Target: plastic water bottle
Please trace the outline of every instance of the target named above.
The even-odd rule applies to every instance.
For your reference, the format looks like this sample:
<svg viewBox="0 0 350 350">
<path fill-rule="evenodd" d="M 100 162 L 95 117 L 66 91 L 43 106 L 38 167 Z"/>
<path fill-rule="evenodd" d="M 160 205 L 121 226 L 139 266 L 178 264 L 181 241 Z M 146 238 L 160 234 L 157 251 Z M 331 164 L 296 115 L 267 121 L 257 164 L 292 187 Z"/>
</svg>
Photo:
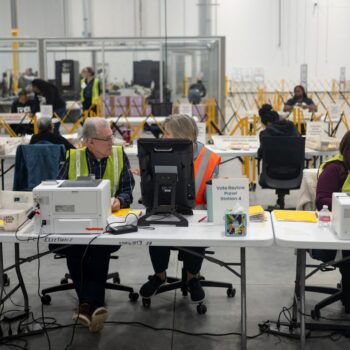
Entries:
<svg viewBox="0 0 350 350">
<path fill-rule="evenodd" d="M 318 217 L 318 223 L 319 227 L 323 228 L 328 227 L 330 226 L 331 216 L 331 214 L 329 210 L 327 205 L 323 205 L 323 207 L 321 211 L 319 212 Z"/>
</svg>

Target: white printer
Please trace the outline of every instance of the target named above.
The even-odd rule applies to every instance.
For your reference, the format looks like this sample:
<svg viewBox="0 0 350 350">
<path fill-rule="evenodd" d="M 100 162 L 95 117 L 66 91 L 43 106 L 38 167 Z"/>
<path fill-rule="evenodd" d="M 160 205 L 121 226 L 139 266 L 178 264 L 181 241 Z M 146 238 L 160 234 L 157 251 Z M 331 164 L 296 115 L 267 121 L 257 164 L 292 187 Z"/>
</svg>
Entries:
<svg viewBox="0 0 350 350">
<path fill-rule="evenodd" d="M 75 234 L 98 233 L 103 233 L 107 224 L 107 219 L 111 214 L 110 180 L 104 180 L 80 179 L 77 180 L 44 181 L 39 185 L 33 189 L 33 199 L 39 206 L 40 215 L 35 217 L 35 225 L 37 233 L 46 234 Z"/>
<path fill-rule="evenodd" d="M 332 226 L 337 235 L 341 239 L 350 239 L 350 193 L 340 192 L 342 193 L 333 193 L 332 198 Z"/>
</svg>

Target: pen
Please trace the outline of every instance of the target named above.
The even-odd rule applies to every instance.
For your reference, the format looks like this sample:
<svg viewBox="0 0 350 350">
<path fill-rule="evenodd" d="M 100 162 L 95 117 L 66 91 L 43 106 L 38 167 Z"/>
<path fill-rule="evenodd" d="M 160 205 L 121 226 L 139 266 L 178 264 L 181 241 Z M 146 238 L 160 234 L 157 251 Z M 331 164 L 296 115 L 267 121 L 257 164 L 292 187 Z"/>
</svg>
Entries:
<svg viewBox="0 0 350 350">
<path fill-rule="evenodd" d="M 206 216 L 203 217 L 198 220 L 198 223 L 202 222 L 208 217 Z"/>
</svg>

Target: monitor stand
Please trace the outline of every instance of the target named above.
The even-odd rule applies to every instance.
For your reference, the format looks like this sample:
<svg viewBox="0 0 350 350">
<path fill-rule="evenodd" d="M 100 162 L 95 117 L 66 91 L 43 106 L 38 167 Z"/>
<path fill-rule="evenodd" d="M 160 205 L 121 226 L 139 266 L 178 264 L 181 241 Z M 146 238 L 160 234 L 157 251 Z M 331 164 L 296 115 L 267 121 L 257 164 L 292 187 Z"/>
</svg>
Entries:
<svg viewBox="0 0 350 350">
<path fill-rule="evenodd" d="M 155 189 L 153 199 L 153 208 L 148 208 L 146 214 L 138 220 L 138 226 L 161 225 L 174 225 L 180 227 L 188 227 L 188 220 L 176 211 L 176 207 L 175 203 L 176 199 L 176 189 L 177 173 L 170 173 L 156 173 L 155 180 Z M 170 204 L 159 204 L 159 194 L 165 190 L 170 194 Z M 164 216 L 164 219 L 154 218 L 152 220 L 151 216 L 160 215 Z M 179 220 L 167 220 L 168 217 L 176 218 Z"/>
</svg>

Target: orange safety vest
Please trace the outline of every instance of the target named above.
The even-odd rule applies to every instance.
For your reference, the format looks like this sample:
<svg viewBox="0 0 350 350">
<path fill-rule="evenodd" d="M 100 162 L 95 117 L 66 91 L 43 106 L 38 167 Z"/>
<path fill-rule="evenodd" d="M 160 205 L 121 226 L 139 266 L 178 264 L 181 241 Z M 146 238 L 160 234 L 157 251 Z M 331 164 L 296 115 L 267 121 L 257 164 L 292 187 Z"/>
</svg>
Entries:
<svg viewBox="0 0 350 350">
<path fill-rule="evenodd" d="M 204 146 L 203 146 L 194 162 L 195 185 L 196 193 L 196 205 L 206 204 L 205 196 L 206 182 L 210 180 L 214 171 L 215 167 L 220 164 L 221 157 L 215 153 L 209 150 Z"/>
</svg>

